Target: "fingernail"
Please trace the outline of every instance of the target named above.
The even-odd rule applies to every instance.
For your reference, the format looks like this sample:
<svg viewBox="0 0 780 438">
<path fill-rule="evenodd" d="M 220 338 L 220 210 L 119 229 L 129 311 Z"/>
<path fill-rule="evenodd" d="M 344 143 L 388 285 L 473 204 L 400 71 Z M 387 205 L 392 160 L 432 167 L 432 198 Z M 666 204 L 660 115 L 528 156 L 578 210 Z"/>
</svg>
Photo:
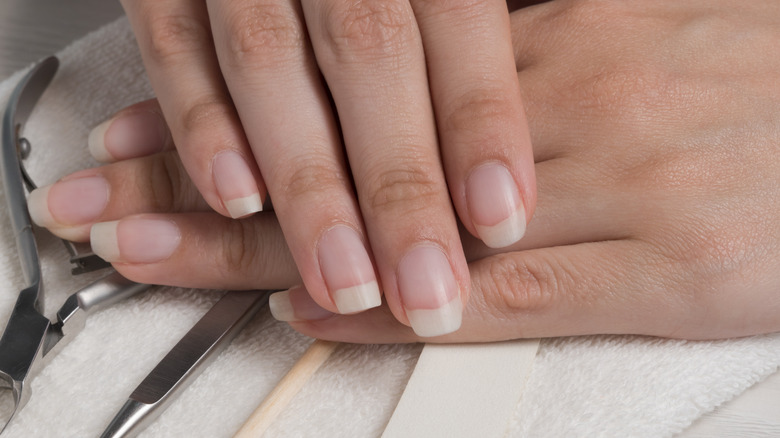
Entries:
<svg viewBox="0 0 780 438">
<path fill-rule="evenodd" d="M 178 226 L 173 221 L 144 218 L 128 218 L 120 221 L 115 221 L 98 223 L 92 226 L 90 234 L 90 240 L 93 252 L 108 262 L 139 263 L 155 263 L 165 260 L 170 257 L 179 245 L 181 238 Z"/>
<path fill-rule="evenodd" d="M 94 221 L 102 214 L 109 200 L 109 186 L 106 180 L 100 176 L 90 176 L 59 181 L 52 185 L 39 188 L 30 193 L 28 200 L 28 208 L 32 219 L 37 225 L 45 227 L 62 227 L 82 225 Z"/>
<path fill-rule="evenodd" d="M 272 315 L 276 320 L 291 322 L 296 321 L 319 320 L 324 319 L 335 315 L 316 304 L 305 289 L 300 286 L 296 286 L 286 291 L 278 292 L 269 296 L 269 307 Z"/>
<path fill-rule="evenodd" d="M 262 203 L 255 178 L 244 158 L 235 151 L 227 150 L 216 155 L 213 160 L 213 175 L 216 188 L 229 214 L 234 218 L 240 218 L 256 212 L 262 211 Z"/>
<path fill-rule="evenodd" d="M 325 232 L 319 243 L 318 254 L 321 271 L 339 313 L 346 314 L 358 312 L 381 305 L 381 297 L 372 264 L 364 244 L 355 230 L 346 226 L 338 225 Z"/>
<path fill-rule="evenodd" d="M 518 241 L 523 237 L 526 227 L 526 214 L 514 179 L 507 168 L 498 163 L 489 163 L 480 166 L 473 170 L 469 176 L 466 185 L 466 195 L 470 214 L 479 237 L 489 248 L 502 248 L 510 245 Z"/>
<path fill-rule="evenodd" d="M 424 246 L 419 246 L 410 250 L 399 263 L 398 276 L 400 295 L 408 318 L 415 333 L 423 337 L 432 337 L 454 332 L 460 327 L 462 319 L 462 303 L 458 287 L 450 264 L 444 253 L 436 247 Z"/>
<path fill-rule="evenodd" d="M 121 113 L 113 118 L 98 125 L 90 133 L 88 139 L 89 151 L 96 160 L 103 162 L 110 162 L 118 160 L 149 155 L 160 151 L 164 148 L 167 136 L 167 131 L 165 123 L 161 115 L 151 111 L 136 111 L 138 112 Z"/>
</svg>

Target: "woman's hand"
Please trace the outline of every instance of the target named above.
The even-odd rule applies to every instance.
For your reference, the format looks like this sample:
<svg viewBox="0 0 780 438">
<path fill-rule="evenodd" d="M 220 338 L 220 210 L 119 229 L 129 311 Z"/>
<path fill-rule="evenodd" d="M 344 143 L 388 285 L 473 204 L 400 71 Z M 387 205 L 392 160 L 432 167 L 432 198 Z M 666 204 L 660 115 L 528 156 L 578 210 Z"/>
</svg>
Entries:
<svg viewBox="0 0 780 438">
<path fill-rule="evenodd" d="M 442 334 L 458 329 L 470 286 L 467 264 L 460 244 L 456 214 L 467 229 L 491 247 L 505 247 L 521 239 L 535 206 L 535 183 L 532 153 L 514 66 L 507 4 L 502 0 L 465 0 L 445 3 L 422 0 L 235 0 L 123 0 L 123 4 L 135 32 L 149 77 L 185 168 L 207 203 L 217 212 L 237 219 L 261 210 L 266 187 L 307 291 L 320 306 L 337 313 L 353 313 L 381 305 L 380 289 L 397 319 L 412 326 L 421 336 Z M 134 122 L 119 115 L 91 135 L 91 150 L 109 161 L 164 147 L 164 135 L 137 150 L 109 140 Z"/>
<path fill-rule="evenodd" d="M 465 309 L 462 329 L 433 341 L 488 341 L 514 338 L 605 333 L 631 333 L 684 338 L 718 338 L 780 331 L 780 124 L 780 5 L 772 2 L 710 2 L 699 4 L 673 2 L 584 1 L 547 3 L 512 14 L 520 82 L 531 123 L 539 186 L 539 206 L 525 238 L 510 249 L 490 249 L 464 232 L 462 237 L 471 275 L 472 299 Z M 171 152 L 84 171 L 79 177 L 101 175 L 111 193 L 91 222 L 121 219 L 110 233 L 98 234 L 93 246 L 112 261 L 120 272 L 138 281 L 206 287 L 247 288 L 283 288 L 297 283 L 298 277 L 273 217 L 265 214 L 234 222 L 212 213 L 169 214 L 205 208 Z M 298 288 L 274 297 L 274 313 L 305 334 L 322 338 L 358 342 L 418 341 L 420 337 L 398 322 L 385 306 L 355 315 L 337 315 L 317 304 Z M 57 182 L 49 192 L 49 207 L 66 200 Z M 172 236 L 163 250 L 149 251 L 147 246 L 161 242 L 158 236 Z"/>
</svg>

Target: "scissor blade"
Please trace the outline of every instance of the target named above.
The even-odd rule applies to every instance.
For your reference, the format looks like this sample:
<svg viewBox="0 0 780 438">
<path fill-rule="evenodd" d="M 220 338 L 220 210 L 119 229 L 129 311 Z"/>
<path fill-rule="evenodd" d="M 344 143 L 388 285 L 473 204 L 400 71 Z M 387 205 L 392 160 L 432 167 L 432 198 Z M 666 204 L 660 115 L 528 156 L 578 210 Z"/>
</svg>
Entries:
<svg viewBox="0 0 780 438">
<path fill-rule="evenodd" d="M 133 392 L 128 400 L 103 433 L 101 438 L 114 438 L 135 436 L 157 418 L 177 395 L 222 351 L 267 301 L 268 293 L 264 291 L 232 291 L 225 294 L 170 351 Z"/>
</svg>

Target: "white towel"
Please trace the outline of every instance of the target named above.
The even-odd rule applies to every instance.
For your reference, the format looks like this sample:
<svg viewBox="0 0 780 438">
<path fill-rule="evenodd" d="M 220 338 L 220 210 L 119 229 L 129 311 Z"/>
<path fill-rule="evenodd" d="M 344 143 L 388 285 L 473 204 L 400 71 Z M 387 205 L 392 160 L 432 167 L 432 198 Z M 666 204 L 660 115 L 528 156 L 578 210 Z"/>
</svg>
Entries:
<svg viewBox="0 0 780 438">
<path fill-rule="evenodd" d="M 512 436 L 577 437 L 670 436 L 778 369 L 780 362 L 780 335 L 770 335 L 713 342 L 691 342 L 629 336 L 597 336 L 543 340 L 521 405 L 511 422 Z M 158 288 L 90 316 L 85 330 L 52 361 L 33 382 L 31 399 L 6 432 L 6 437 L 96 437 L 140 381 L 221 294 L 211 291 Z M 86 141 L 90 129 L 124 106 L 153 96 L 128 24 L 124 18 L 84 38 L 57 54 L 63 63 L 57 77 L 32 116 L 25 133 L 34 146 L 28 165 L 32 176 L 44 185 L 68 173 L 97 164 L 88 155 Z M 150 437 L 230 437 L 311 342 L 263 312 L 175 403 L 141 436 Z M 268 436 L 346 437 L 379 436 L 389 418 L 420 353 L 420 345 L 361 346 L 351 345 L 339 348 L 271 428 Z M 59 241 L 38 229 L 48 312 L 53 312 L 67 295 L 96 277 L 70 277 L 66 252 Z M 7 320 L 21 282 L 14 241 L 6 215 L 0 213 L 0 323 Z M 21 73 L 0 84 L 0 102 L 4 102 Z"/>
</svg>

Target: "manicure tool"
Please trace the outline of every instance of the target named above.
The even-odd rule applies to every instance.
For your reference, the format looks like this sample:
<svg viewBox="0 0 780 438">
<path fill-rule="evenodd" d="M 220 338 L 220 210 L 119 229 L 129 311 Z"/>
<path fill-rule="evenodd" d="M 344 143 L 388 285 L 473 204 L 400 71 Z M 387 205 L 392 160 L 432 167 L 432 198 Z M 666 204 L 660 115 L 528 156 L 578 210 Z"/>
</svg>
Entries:
<svg viewBox="0 0 780 438">
<path fill-rule="evenodd" d="M 316 339 L 277 385 L 265 398 L 246 421 L 233 438 L 250 438 L 262 436 L 287 405 L 331 355 L 340 343 Z"/>
<path fill-rule="evenodd" d="M 0 434 L 29 399 L 31 379 L 85 326 L 86 315 L 94 310 L 145 290 L 151 286 L 129 281 L 116 272 L 111 273 L 69 296 L 56 315 L 56 322 L 44 316 L 43 301 L 43 288 L 40 263 L 31 221 L 27 209 L 25 189 L 32 190 L 35 186 L 22 164 L 22 157 L 29 153 L 29 143 L 20 137 L 21 131 L 33 108 L 56 73 L 59 61 L 51 56 L 38 64 L 24 77 L 11 94 L 2 123 L 2 153 L 1 157 L 3 184 L 13 231 L 16 237 L 16 243 L 25 286 L 20 292 L 0 341 L 0 390 L 5 396 L 10 390 L 14 407 L 13 411 L 3 425 Z M 100 268 L 102 265 L 97 257 L 90 255 L 83 256 L 76 245 L 66 242 L 71 258 L 77 265 L 74 272 L 84 272 Z"/>
<path fill-rule="evenodd" d="M 173 400 L 182 387 L 194 379 L 230 342 L 252 318 L 268 301 L 268 291 L 229 291 L 210 309 L 160 362 L 133 392 L 130 397 L 103 433 L 100 438 L 125 438 L 134 436 L 154 421 Z"/>
</svg>

